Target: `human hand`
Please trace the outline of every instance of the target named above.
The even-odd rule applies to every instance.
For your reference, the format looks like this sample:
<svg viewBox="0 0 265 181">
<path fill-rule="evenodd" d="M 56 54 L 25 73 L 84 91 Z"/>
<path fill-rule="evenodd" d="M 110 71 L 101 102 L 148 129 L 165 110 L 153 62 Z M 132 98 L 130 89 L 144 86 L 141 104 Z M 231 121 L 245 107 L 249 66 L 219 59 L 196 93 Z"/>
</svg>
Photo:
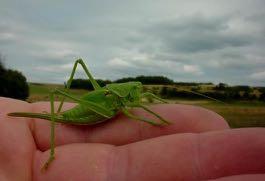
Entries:
<svg viewBox="0 0 265 181">
<path fill-rule="evenodd" d="M 142 122 L 130 120 L 122 115 L 119 115 L 105 123 L 93 126 L 76 126 L 57 124 L 55 134 L 56 140 L 55 159 L 45 173 L 41 172 L 41 168 L 49 156 L 50 124 L 47 120 L 7 117 L 7 113 L 16 111 L 33 112 L 49 111 L 49 102 L 44 102 L 31 104 L 21 101 L 0 97 L 0 180 L 101 180 L 118 180 L 202 180 L 213 179 L 225 181 L 232 180 L 265 180 L 265 128 L 230 129 L 224 119 L 212 112 L 202 108 L 184 105 L 157 105 L 150 107 L 173 124 L 168 126 L 156 127 Z M 149 114 L 140 109 L 133 109 L 134 114 L 150 117 Z M 70 108 L 74 104 L 67 103 L 65 107 Z"/>
</svg>

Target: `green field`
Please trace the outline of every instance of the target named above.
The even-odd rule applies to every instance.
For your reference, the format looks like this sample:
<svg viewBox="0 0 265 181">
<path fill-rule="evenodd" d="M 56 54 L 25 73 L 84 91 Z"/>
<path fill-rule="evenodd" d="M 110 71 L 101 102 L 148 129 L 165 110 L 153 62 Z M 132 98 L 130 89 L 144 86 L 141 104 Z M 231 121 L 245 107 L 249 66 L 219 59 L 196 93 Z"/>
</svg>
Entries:
<svg viewBox="0 0 265 181">
<path fill-rule="evenodd" d="M 226 119 L 230 126 L 234 128 L 241 127 L 265 127 L 265 102 L 253 101 L 243 101 L 229 102 L 228 104 L 224 104 L 205 99 L 201 100 L 191 100 L 176 99 L 172 100 L 169 100 L 169 102 L 175 103 L 195 105 L 203 107 L 214 111 L 221 115 Z M 30 95 L 27 101 L 30 102 L 45 101 L 49 101 L 49 91 L 55 88 L 64 89 L 63 85 L 49 84 L 42 84 L 30 83 Z M 86 90 L 81 90 L 70 90 L 70 93 L 79 96 L 88 91 Z M 54 99 L 59 100 L 58 96 Z"/>
<path fill-rule="evenodd" d="M 55 88 L 63 90 L 64 88 L 64 86 L 63 85 L 55 84 L 44 84 L 34 83 L 30 83 L 29 85 L 30 91 L 29 89 L 30 94 L 29 98 L 26 100 L 29 102 L 47 101 L 49 101 L 49 92 Z M 68 92 L 77 96 L 78 96 L 82 95 L 88 91 L 86 90 L 74 89 L 72 89 Z M 59 97 L 57 96 L 56 95 L 55 100 L 59 100 Z M 68 101 L 70 101 L 69 99 Z"/>
<path fill-rule="evenodd" d="M 187 101 L 184 100 L 175 102 L 179 103 L 197 105 L 214 111 L 215 112 L 223 116 L 231 127 L 235 128 L 240 127 L 265 127 L 265 103 L 259 102 L 245 101 L 241 101 L 229 103 L 227 104 L 217 103 L 213 101 Z"/>
</svg>

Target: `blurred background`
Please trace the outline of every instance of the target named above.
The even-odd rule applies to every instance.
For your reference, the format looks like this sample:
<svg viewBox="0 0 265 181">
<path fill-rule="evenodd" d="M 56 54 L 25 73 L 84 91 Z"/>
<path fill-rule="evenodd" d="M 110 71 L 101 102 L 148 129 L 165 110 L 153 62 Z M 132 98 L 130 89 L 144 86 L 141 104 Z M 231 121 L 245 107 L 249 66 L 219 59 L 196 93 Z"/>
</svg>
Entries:
<svg viewBox="0 0 265 181">
<path fill-rule="evenodd" d="M 74 62 L 78 58 L 82 58 L 95 78 L 99 80 L 102 86 L 108 83 L 134 81 L 141 81 L 144 85 L 144 91 L 150 91 L 174 103 L 191 104 L 208 108 L 222 115 L 227 120 L 231 127 L 246 127 L 265 126 L 265 10 L 265 1 L 261 0 L 188 0 L 184 2 L 179 0 L 138 0 L 132 1 L 112 0 L 98 1 L 94 0 L 72 1 L 0 0 L 0 96 L 10 97 L 24 100 L 31 102 L 49 100 L 48 95 L 49 90 L 56 88 L 64 89 L 65 83 L 69 78 Z M 91 90 L 91 85 L 81 68 L 79 67 L 72 86 L 71 94 L 81 95 Z M 222 101 L 226 104 L 211 100 L 197 94 L 202 94 Z"/>
</svg>

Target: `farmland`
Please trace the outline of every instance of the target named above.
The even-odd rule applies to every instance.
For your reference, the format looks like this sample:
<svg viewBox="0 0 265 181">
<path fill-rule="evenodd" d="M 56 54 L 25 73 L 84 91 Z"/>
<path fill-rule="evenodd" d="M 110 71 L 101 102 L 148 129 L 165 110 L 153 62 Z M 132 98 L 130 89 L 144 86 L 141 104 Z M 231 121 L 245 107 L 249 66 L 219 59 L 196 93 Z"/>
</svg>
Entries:
<svg viewBox="0 0 265 181">
<path fill-rule="evenodd" d="M 206 108 L 211 110 L 219 114 L 224 117 L 231 127 L 235 128 L 240 127 L 265 127 L 265 102 L 257 101 L 230 101 L 227 103 L 221 103 L 207 99 L 198 99 L 194 100 L 186 99 L 173 98 L 167 100 L 171 103 L 184 104 L 194 105 Z M 30 83 L 30 95 L 27 101 L 30 102 L 45 101 L 49 101 L 49 91 L 55 88 L 63 89 L 64 87 L 63 85 L 55 84 L 46 84 Z M 74 95 L 79 96 L 87 92 L 87 90 L 79 89 L 70 89 L 70 93 Z M 161 86 L 144 86 L 148 89 L 159 90 Z M 59 100 L 58 96 L 54 99 Z M 206 87 L 203 89 L 207 89 Z"/>
</svg>

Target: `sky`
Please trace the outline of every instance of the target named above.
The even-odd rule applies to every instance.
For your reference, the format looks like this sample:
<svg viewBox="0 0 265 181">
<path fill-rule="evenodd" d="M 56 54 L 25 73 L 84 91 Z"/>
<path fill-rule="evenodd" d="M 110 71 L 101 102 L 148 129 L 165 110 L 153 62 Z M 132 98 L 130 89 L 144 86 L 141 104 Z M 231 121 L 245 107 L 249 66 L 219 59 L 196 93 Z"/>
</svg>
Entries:
<svg viewBox="0 0 265 181">
<path fill-rule="evenodd" d="M 29 82 L 62 83 L 68 79 L 76 59 L 82 58 L 95 78 L 113 80 L 125 77 L 132 77 L 140 75 L 162 75 L 179 82 L 211 82 L 215 83 L 224 82 L 230 85 L 242 85 L 265 86 L 265 0 L 259 0 L 154 0 L 86 0 L 82 1 L 44 0 L 0 0 L 0 53 L 4 59 L 4 63 L 6 67 L 19 70 L 26 76 Z M 86 78 L 81 68 L 77 69 L 76 78 Z"/>
</svg>

